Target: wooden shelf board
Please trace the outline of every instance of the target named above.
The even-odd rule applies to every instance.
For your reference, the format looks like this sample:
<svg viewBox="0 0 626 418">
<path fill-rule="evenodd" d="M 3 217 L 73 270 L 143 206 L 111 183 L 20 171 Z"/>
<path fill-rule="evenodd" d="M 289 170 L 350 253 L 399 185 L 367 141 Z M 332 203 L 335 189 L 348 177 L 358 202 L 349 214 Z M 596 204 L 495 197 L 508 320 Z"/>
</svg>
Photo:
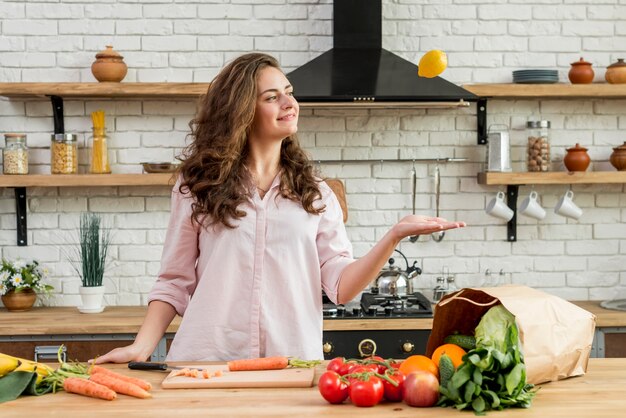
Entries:
<svg viewBox="0 0 626 418">
<path fill-rule="evenodd" d="M 51 83 L 0 83 L 0 96 L 11 97 L 42 97 L 54 95 L 66 98 L 79 97 L 101 97 L 152 98 L 173 97 L 196 98 L 205 93 L 209 87 L 210 83 L 140 83 L 136 82 L 122 83 L 107 82 L 99 83 Z"/>
<path fill-rule="evenodd" d="M 38 174 L 26 175 L 0 175 L 0 187 L 82 187 L 117 186 L 162 186 L 173 185 L 175 182 L 171 173 L 160 173 L 156 174 L 87 174 L 65 175 L 42 175 Z"/>
<path fill-rule="evenodd" d="M 469 84 L 463 85 L 463 88 L 481 97 L 494 98 L 584 98 L 613 99 L 626 98 L 626 84 L 618 84 L 598 83 L 573 85 L 568 83 L 544 84 Z"/>
<path fill-rule="evenodd" d="M 537 184 L 593 184 L 626 183 L 626 171 L 608 171 L 606 172 L 513 172 L 509 173 L 493 172 L 484 172 L 478 173 L 478 183 L 485 185 L 514 185 Z"/>
</svg>

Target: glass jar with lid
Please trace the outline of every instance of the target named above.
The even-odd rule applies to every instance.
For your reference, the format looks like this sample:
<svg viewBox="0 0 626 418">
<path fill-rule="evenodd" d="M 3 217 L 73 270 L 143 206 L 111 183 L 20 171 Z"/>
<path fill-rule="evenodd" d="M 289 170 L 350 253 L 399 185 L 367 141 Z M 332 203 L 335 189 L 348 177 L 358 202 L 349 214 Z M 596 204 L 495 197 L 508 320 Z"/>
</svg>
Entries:
<svg viewBox="0 0 626 418">
<path fill-rule="evenodd" d="M 93 127 L 92 135 L 90 139 L 91 140 L 90 159 L 90 173 L 97 174 L 107 174 L 111 172 L 108 155 L 108 136 L 104 127 Z"/>
<path fill-rule="evenodd" d="M 3 174 L 16 174 L 21 175 L 28 174 L 28 149 L 26 143 L 26 134 L 20 133 L 8 133 L 4 135 L 5 137 L 5 147 L 3 151 Z"/>
<path fill-rule="evenodd" d="M 76 174 L 78 171 L 78 157 L 77 134 L 52 134 L 51 139 L 51 174 Z"/>
<path fill-rule="evenodd" d="M 532 172 L 546 172 L 551 170 L 550 146 L 549 135 L 550 121 L 544 120 L 538 121 L 528 121 L 527 124 L 528 139 L 527 150 L 527 171 Z"/>
</svg>

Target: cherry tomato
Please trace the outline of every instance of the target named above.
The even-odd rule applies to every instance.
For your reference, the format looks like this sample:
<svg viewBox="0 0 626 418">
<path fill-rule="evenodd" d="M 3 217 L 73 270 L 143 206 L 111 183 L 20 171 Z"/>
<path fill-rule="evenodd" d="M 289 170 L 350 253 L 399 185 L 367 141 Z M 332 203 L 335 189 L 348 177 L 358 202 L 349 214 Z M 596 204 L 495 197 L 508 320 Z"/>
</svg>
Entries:
<svg viewBox="0 0 626 418">
<path fill-rule="evenodd" d="M 398 386 L 394 386 L 389 382 L 383 379 L 382 380 L 383 385 L 384 389 L 384 398 L 391 402 L 400 402 L 403 398 L 403 385 L 405 378 L 404 374 L 397 370 L 393 369 L 387 371 L 385 375 L 393 380 L 398 383 Z"/>
<path fill-rule="evenodd" d="M 374 365 L 378 368 L 376 370 L 379 374 L 383 374 L 387 371 L 388 367 L 384 364 L 382 364 L 386 362 L 385 361 L 382 357 L 378 356 L 372 356 L 364 360 L 367 362 L 366 363 L 371 361 L 372 362 L 368 364 Z"/>
<path fill-rule="evenodd" d="M 348 361 L 343 363 L 343 364 L 338 372 L 341 376 L 348 374 L 352 368 L 361 365 L 355 361 Z"/>
<path fill-rule="evenodd" d="M 341 376 L 337 373 L 333 371 L 327 371 L 321 375 L 318 384 L 319 391 L 325 400 L 332 404 L 338 404 L 343 402 L 349 396 L 349 388 L 347 383 L 341 379 Z"/>
<path fill-rule="evenodd" d="M 391 359 L 388 360 L 388 361 L 390 365 L 393 369 L 399 369 L 399 368 L 403 361 L 402 360 L 398 361 Z"/>
<path fill-rule="evenodd" d="M 334 358 L 328 363 L 327 368 L 328 371 L 333 371 L 340 374 L 341 369 L 343 366 L 345 362 L 345 358 L 343 357 L 338 357 Z"/>
<path fill-rule="evenodd" d="M 349 368 L 348 373 L 352 374 L 352 373 L 373 372 L 377 372 L 379 367 L 375 364 L 363 364 L 355 363 Z"/>
<path fill-rule="evenodd" d="M 370 407 L 376 405 L 383 399 L 384 389 L 382 381 L 377 377 L 372 375 L 362 379 L 356 379 L 351 382 L 349 388 L 349 394 L 351 401 L 355 406 L 362 407 Z"/>
</svg>

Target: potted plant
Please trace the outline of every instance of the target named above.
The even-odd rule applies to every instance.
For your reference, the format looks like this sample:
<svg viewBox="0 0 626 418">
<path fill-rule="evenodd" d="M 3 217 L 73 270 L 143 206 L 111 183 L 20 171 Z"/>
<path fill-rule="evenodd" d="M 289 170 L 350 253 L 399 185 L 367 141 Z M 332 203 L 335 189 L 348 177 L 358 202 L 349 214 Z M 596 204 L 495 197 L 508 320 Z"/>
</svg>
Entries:
<svg viewBox="0 0 626 418">
<path fill-rule="evenodd" d="M 83 313 L 98 313 L 103 311 L 103 299 L 104 293 L 103 278 L 106 265 L 107 255 L 110 243 L 110 230 L 103 227 L 101 215 L 92 213 L 83 213 L 80 220 L 79 235 L 79 242 L 72 260 L 72 264 L 75 270 L 81 279 L 82 285 L 79 289 L 83 306 L 78 307 L 79 311 Z"/>
<path fill-rule="evenodd" d="M 35 302 L 38 294 L 49 294 L 53 287 L 44 282 L 47 277 L 47 269 L 41 268 L 36 259 L 29 262 L 19 259 L 12 262 L 2 258 L 0 269 L 0 293 L 2 301 L 6 308 L 10 311 L 25 311 L 30 309 Z"/>
</svg>

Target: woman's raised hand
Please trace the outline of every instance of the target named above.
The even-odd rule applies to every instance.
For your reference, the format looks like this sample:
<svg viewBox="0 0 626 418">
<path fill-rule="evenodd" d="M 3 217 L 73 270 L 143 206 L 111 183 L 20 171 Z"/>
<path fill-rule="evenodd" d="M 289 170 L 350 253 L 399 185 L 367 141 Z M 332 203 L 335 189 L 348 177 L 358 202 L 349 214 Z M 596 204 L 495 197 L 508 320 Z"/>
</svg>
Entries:
<svg viewBox="0 0 626 418">
<path fill-rule="evenodd" d="M 446 230 L 464 227 L 466 226 L 466 222 L 450 222 L 443 218 L 418 215 L 409 215 L 402 218 L 393 228 L 396 235 L 400 240 L 409 236 L 420 235 L 425 235 Z"/>
</svg>

